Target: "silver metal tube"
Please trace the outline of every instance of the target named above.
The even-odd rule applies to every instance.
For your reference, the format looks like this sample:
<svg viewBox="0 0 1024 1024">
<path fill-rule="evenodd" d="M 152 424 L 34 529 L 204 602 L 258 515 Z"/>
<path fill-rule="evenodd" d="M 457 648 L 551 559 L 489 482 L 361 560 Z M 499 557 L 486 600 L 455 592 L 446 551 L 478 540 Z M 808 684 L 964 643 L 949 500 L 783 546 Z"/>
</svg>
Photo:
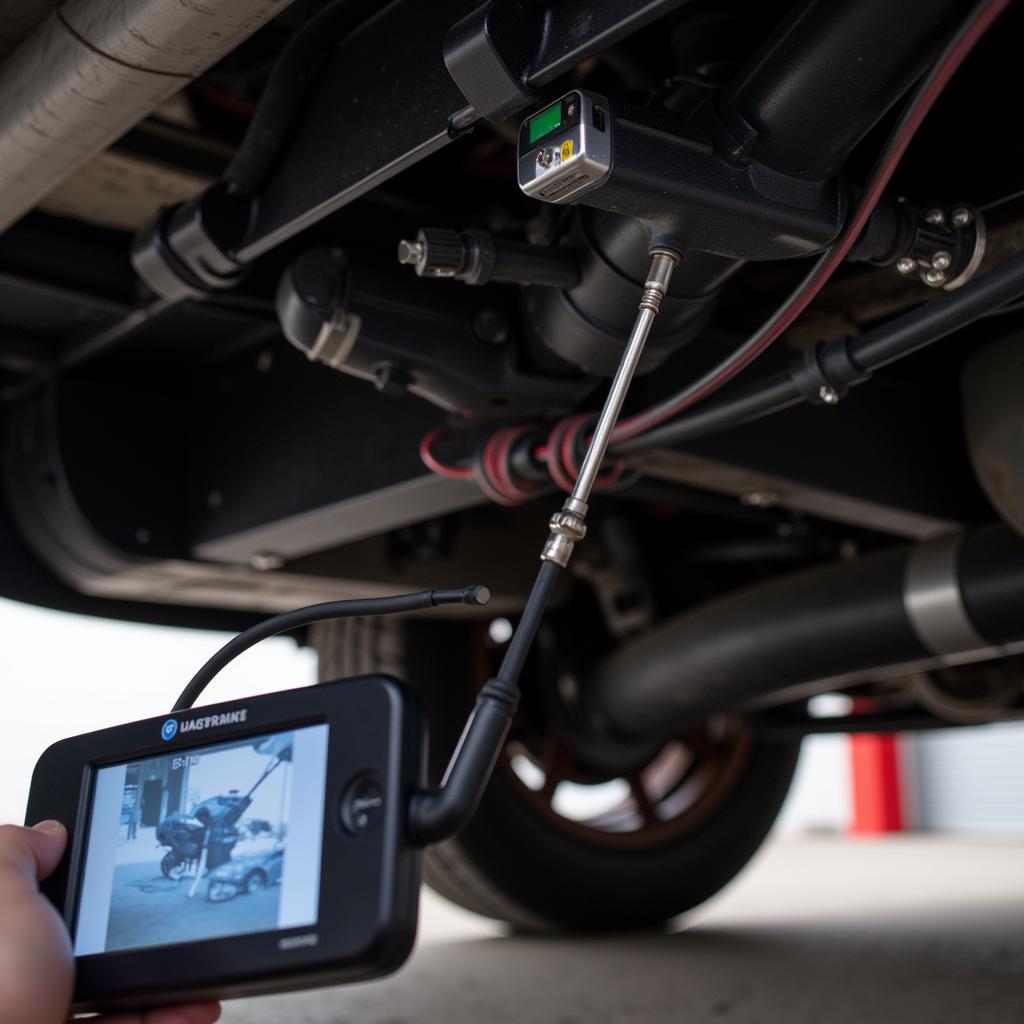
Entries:
<svg viewBox="0 0 1024 1024">
<path fill-rule="evenodd" d="M 75 170 L 102 151 L 167 98 L 176 93 L 286 7 L 292 0 L 209 0 L 205 3 L 165 0 L 67 0 L 0 65 L 0 231 L 19 219 Z"/>
<path fill-rule="evenodd" d="M 642 353 L 679 256 L 671 250 L 654 250 L 640 305 L 640 309 L 596 425 L 571 497 L 586 506 L 609 445 L 611 436 Z"/>
<path fill-rule="evenodd" d="M 638 314 L 595 427 L 578 476 L 571 494 L 566 500 L 561 511 L 553 516 L 549 522 L 550 534 L 541 555 L 542 560 L 552 561 L 564 568 L 568 564 L 574 545 L 586 535 L 585 521 L 589 499 L 635 371 L 679 257 L 677 253 L 668 249 L 656 249 L 651 252 L 651 262 L 640 301 Z"/>
<path fill-rule="evenodd" d="M 587 504 L 609 444 L 611 436 L 637 365 L 656 316 L 651 308 L 642 308 L 639 312 L 598 421 L 596 425 L 579 474 L 572 492 L 572 498 Z"/>
</svg>

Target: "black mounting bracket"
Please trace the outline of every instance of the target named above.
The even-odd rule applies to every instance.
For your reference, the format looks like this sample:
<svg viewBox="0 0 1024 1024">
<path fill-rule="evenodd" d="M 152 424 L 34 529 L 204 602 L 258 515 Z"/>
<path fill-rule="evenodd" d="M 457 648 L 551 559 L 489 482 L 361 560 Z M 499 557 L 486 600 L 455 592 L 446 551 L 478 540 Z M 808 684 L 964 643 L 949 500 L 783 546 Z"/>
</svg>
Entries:
<svg viewBox="0 0 1024 1024">
<path fill-rule="evenodd" d="M 598 5 L 589 0 L 561 0 L 555 3 L 544 0 L 490 0 L 453 25 L 444 41 L 444 61 L 454 82 L 478 114 L 492 121 L 505 120 L 538 100 L 541 88 L 580 63 L 681 4 L 682 0 L 604 0 Z"/>
<path fill-rule="evenodd" d="M 188 202 L 164 209 L 156 220 L 134 239 L 131 256 L 132 265 L 146 285 L 163 298 L 177 300 L 235 287 L 245 274 L 246 266 L 231 255 L 248 230 L 253 210 L 252 199 L 232 194 L 224 183 L 219 183 Z"/>
</svg>

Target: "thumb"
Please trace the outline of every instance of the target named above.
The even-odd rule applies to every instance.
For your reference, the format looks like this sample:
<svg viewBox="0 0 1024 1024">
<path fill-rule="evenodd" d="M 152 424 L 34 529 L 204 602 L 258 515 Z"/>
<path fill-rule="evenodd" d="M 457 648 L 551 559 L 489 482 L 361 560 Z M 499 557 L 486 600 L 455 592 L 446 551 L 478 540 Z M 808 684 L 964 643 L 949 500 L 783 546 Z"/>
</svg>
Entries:
<svg viewBox="0 0 1024 1024">
<path fill-rule="evenodd" d="M 45 878 L 53 872 L 64 853 L 67 842 L 67 832 L 63 825 L 55 821 L 43 821 L 31 829 L 10 825 L 0 826 L 0 870 L 8 870 L 20 874 L 34 888 L 36 882 Z"/>
</svg>

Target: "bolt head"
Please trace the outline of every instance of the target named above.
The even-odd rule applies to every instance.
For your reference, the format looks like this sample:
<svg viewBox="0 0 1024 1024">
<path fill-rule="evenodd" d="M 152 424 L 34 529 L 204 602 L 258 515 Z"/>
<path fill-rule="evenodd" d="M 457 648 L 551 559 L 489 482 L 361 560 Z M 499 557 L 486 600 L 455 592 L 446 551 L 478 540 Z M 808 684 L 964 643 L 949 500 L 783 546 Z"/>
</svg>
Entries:
<svg viewBox="0 0 1024 1024">
<path fill-rule="evenodd" d="M 931 262 L 932 267 L 940 271 L 948 270 L 952 262 L 951 256 L 949 252 L 943 250 L 939 250 L 932 255 Z"/>
<path fill-rule="evenodd" d="M 929 287 L 940 287 L 946 280 L 946 275 L 940 271 L 935 269 L 927 271 L 923 276 L 923 280 Z"/>
<path fill-rule="evenodd" d="M 837 552 L 840 558 L 845 561 L 850 561 L 856 558 L 859 553 L 859 546 L 855 540 L 849 539 L 842 539 L 838 545 Z"/>
<path fill-rule="evenodd" d="M 899 273 L 906 275 L 913 273 L 916 267 L 916 261 L 910 257 L 903 257 L 897 262 L 896 266 Z"/>
<path fill-rule="evenodd" d="M 275 552 L 265 551 L 261 551 L 252 554 L 249 561 L 252 568 L 258 571 L 273 571 L 282 568 L 285 563 L 285 559 L 279 554 Z"/>
<path fill-rule="evenodd" d="M 579 695 L 579 685 L 575 677 L 569 674 L 563 674 L 558 679 L 556 685 L 558 693 L 564 703 L 572 705 L 577 702 Z"/>
<path fill-rule="evenodd" d="M 965 227 L 972 223 L 973 219 L 972 212 L 968 209 L 963 207 L 959 207 L 953 210 L 951 217 L 953 225 L 957 227 Z"/>
<path fill-rule="evenodd" d="M 941 209 L 935 208 L 931 208 L 925 214 L 925 221 L 930 224 L 937 225 L 944 223 L 945 219 L 945 214 Z"/>
<path fill-rule="evenodd" d="M 840 399 L 838 392 L 833 388 L 824 384 L 819 390 L 819 396 L 822 402 L 827 405 L 836 405 Z"/>
<path fill-rule="evenodd" d="M 511 327 L 508 316 L 501 310 L 492 308 L 485 308 L 478 311 L 474 316 L 472 322 L 472 330 L 477 339 L 489 345 L 501 345 L 508 341 L 511 334 Z"/>
<path fill-rule="evenodd" d="M 781 496 L 778 492 L 767 490 L 765 491 L 753 491 L 745 493 L 740 496 L 740 502 L 743 506 L 768 508 L 779 504 L 781 500 Z"/>
</svg>

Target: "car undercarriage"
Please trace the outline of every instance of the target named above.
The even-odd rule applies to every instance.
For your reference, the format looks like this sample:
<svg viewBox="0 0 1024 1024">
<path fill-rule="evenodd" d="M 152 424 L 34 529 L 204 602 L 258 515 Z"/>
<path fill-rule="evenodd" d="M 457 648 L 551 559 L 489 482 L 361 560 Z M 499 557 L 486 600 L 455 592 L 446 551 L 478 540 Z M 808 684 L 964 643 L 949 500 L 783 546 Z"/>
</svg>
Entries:
<svg viewBox="0 0 1024 1024">
<path fill-rule="evenodd" d="M 758 848 L 785 797 L 802 737 L 815 732 L 923 729 L 1004 720 L 1024 712 L 1024 411 L 1023 137 L 1010 110 L 1021 7 L 997 2 L 853 0 L 572 0 L 245 2 L 217 5 L 24 1 L 0 12 L 0 383 L 2 466 L 0 595 L 17 600 L 110 618 L 230 630 L 310 602 L 486 583 L 492 603 L 409 619 L 318 624 L 300 637 L 319 650 L 323 679 L 388 670 L 418 687 L 431 721 L 431 771 L 439 777 L 479 688 L 495 670 L 533 584 L 543 523 L 572 485 L 641 300 L 652 249 L 667 246 L 679 257 L 595 491 L 585 541 L 555 591 L 522 680 L 523 696 L 491 786 L 470 828 L 427 856 L 427 880 L 458 903 L 524 927 L 612 928 L 660 922 L 717 892 Z M 543 146 L 571 118 L 615 142 L 607 164 L 530 194 L 531 176 L 568 157 Z M 563 783 L 613 794 L 600 812 L 577 813 L 557 797 Z M 822 692 L 848 696 L 846 713 L 817 718 L 808 701 Z"/>
</svg>

